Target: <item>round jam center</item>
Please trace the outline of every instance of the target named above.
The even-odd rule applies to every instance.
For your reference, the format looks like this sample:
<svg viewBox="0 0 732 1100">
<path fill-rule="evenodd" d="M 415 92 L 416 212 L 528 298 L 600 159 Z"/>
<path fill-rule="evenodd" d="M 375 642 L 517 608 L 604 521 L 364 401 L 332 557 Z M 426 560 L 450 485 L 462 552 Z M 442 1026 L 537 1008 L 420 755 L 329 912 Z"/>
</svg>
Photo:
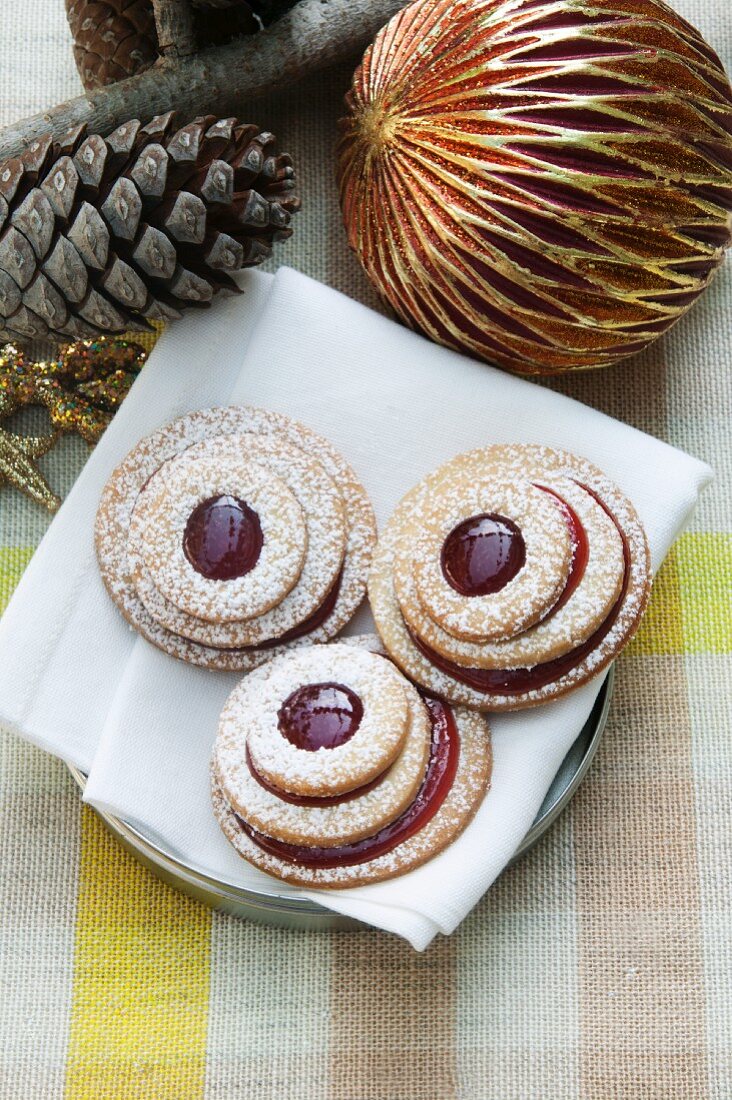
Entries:
<svg viewBox="0 0 732 1100">
<path fill-rule="evenodd" d="M 488 595 L 499 591 L 514 578 L 524 564 L 526 555 L 524 539 L 518 526 L 507 518 L 497 514 L 480 514 L 467 519 L 454 528 L 445 540 L 442 552 L 442 568 L 444 576 L 453 589 L 462 595 L 468 597 Z"/>
<path fill-rule="evenodd" d="M 258 514 L 243 501 L 230 495 L 221 495 L 204 500 L 191 513 L 185 529 L 183 544 L 185 555 L 195 570 L 206 578 L 214 580 L 230 580 L 245 575 L 258 563 L 263 543 L 263 536 Z"/>
<path fill-rule="evenodd" d="M 363 705 L 359 696 L 345 686 L 337 683 L 327 682 L 302 686 L 291 694 L 282 705 L 278 713 L 278 727 L 283 736 L 296 747 L 308 751 L 315 751 L 321 748 L 334 748 L 346 742 L 356 733 L 363 716 Z"/>
</svg>

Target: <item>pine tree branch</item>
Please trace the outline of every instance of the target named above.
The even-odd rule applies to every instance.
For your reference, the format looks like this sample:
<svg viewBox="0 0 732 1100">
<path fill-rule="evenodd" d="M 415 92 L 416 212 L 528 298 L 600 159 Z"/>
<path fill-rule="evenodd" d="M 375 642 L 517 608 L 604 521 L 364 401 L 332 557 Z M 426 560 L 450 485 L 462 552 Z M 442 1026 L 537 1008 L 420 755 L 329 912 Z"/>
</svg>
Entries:
<svg viewBox="0 0 732 1100">
<path fill-rule="evenodd" d="M 214 47 L 187 57 L 167 58 L 135 77 L 93 91 L 0 130 L 0 160 L 20 154 L 24 148 L 47 133 L 58 139 L 70 129 L 84 123 L 91 133 L 106 134 L 131 117 L 148 121 L 151 117 L 174 109 L 186 120 L 203 113 L 248 115 L 249 100 L 289 85 L 309 74 L 354 56 L 401 7 L 404 0 L 301 0 L 294 8 L 266 30 L 222 47 Z"/>
<path fill-rule="evenodd" d="M 195 52 L 196 42 L 193 13 L 190 0 L 152 0 L 159 50 L 162 56 L 168 58 L 185 57 Z"/>
</svg>

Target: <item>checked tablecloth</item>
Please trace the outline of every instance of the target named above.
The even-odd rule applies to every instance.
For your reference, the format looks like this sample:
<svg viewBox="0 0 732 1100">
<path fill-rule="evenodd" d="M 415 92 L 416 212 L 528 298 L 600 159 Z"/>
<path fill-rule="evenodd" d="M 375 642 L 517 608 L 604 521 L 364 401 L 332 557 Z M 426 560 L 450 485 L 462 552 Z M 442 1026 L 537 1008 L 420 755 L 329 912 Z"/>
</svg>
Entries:
<svg viewBox="0 0 732 1100">
<path fill-rule="evenodd" d="M 718 478 L 658 579 L 650 612 L 636 641 L 619 663 L 610 725 L 590 774 L 568 811 L 532 853 L 504 876 L 455 934 L 418 956 L 405 943 L 375 932 L 318 935 L 263 928 L 210 912 L 157 882 L 120 849 L 86 807 L 61 763 L 5 735 L 0 750 L 0 1099 L 19 1100 L 440 1100 L 728 1100 L 732 1097 L 732 462 L 732 261 L 691 315 L 648 354 L 613 369 L 552 384 L 712 463 Z M 296 158 L 306 204 L 281 260 L 371 305 L 377 304 L 346 246 L 337 211 L 330 149 L 349 70 L 343 67 L 256 107 L 255 115 Z M 10 122 L 78 92 L 62 0 L 0 0 L 0 122 Z M 0 610 L 49 522 L 44 512 L 11 490 L 0 491 Z M 701 29 L 732 66 L 732 10 L 728 0 L 675 0 L 675 7 Z M 66 440 L 42 465 L 57 491 L 67 491 L 87 452 L 79 440 Z"/>
</svg>

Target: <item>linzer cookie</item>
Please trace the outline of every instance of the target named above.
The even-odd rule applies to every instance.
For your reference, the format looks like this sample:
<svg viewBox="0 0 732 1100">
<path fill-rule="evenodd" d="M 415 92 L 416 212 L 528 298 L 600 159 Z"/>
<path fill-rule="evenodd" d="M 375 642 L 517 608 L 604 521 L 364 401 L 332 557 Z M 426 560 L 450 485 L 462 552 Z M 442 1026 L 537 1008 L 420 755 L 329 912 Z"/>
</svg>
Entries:
<svg viewBox="0 0 732 1100">
<path fill-rule="evenodd" d="M 649 551 L 643 527 L 630 501 L 596 466 L 569 453 L 538 446 L 492 446 L 460 455 L 427 477 L 402 499 L 380 538 L 369 579 L 369 595 L 376 624 L 389 655 L 412 680 L 443 699 L 483 710 L 515 710 L 547 702 L 576 688 L 604 669 L 633 636 L 647 602 L 651 580 Z"/>
<path fill-rule="evenodd" d="M 110 594 L 132 626 L 156 646 L 187 662 L 213 669 L 247 671 L 282 650 L 331 639 L 345 626 L 362 600 L 375 540 L 375 522 L 368 496 L 349 465 L 328 442 L 304 426 L 278 413 L 247 407 L 230 407 L 193 412 L 141 441 L 115 470 L 103 493 L 97 515 L 95 538 L 101 574 Z"/>
<path fill-rule="evenodd" d="M 225 835 L 243 857 L 265 871 L 292 883 L 325 887 L 354 886 L 393 877 L 420 865 L 454 841 L 473 817 L 489 786 L 492 764 L 490 734 L 485 720 L 474 712 L 424 697 L 379 650 L 377 639 L 365 638 L 281 654 L 243 679 L 224 706 L 212 759 L 212 795 L 214 812 Z"/>
</svg>

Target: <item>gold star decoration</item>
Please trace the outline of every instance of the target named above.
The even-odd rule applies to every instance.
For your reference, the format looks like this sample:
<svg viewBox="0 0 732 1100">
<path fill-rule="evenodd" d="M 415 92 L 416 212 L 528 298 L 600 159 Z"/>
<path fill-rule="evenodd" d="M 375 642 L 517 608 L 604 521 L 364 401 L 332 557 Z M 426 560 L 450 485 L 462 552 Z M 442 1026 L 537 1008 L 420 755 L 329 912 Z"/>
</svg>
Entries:
<svg viewBox="0 0 732 1100">
<path fill-rule="evenodd" d="M 0 427 L 0 485 L 7 484 L 15 487 L 40 504 L 54 512 L 59 506 L 61 501 L 52 491 L 36 464 L 37 459 L 48 452 L 54 445 L 58 436 L 57 432 L 43 436 L 22 436 L 8 431 Z"/>
<path fill-rule="evenodd" d="M 0 487 L 5 484 L 13 485 L 50 510 L 55 511 L 60 503 L 36 465 L 36 460 L 52 448 L 63 432 L 77 432 L 88 444 L 95 444 L 111 420 L 146 360 L 148 350 L 137 342 L 119 336 L 101 337 L 93 340 L 80 340 L 59 349 L 55 357 L 47 360 L 35 360 L 13 344 L 7 344 L 0 351 L 0 420 L 27 406 L 42 406 L 47 408 L 53 432 L 42 436 L 21 436 L 0 426 Z"/>
</svg>

